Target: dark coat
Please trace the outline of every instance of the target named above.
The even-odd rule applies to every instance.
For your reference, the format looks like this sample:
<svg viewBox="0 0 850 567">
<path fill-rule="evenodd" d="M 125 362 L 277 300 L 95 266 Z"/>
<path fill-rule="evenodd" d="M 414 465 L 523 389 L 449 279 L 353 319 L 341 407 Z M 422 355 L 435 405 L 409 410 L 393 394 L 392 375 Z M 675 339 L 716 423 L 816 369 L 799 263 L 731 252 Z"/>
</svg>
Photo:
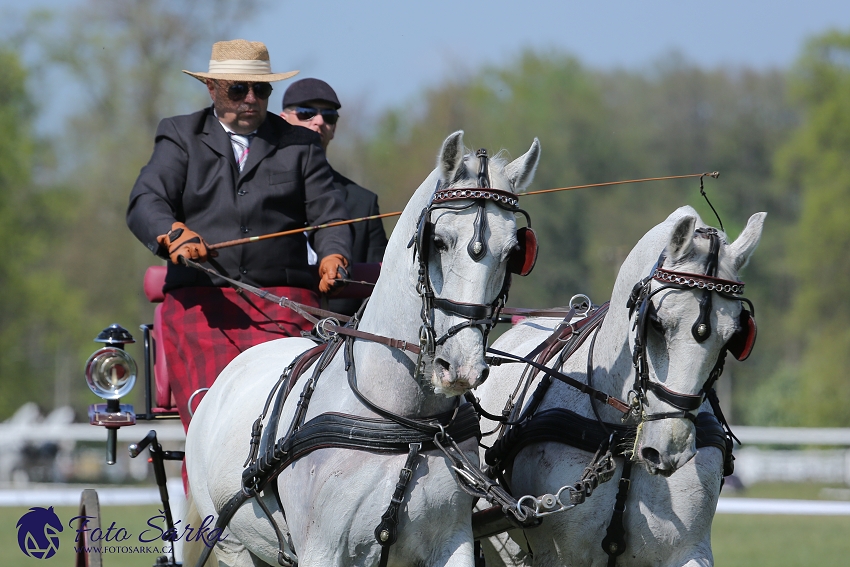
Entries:
<svg viewBox="0 0 850 567">
<path fill-rule="evenodd" d="M 353 223 L 354 234 L 351 261 L 355 263 L 366 263 L 381 262 L 388 242 L 381 218 L 368 221 Z M 334 185 L 344 194 L 346 205 L 353 219 L 380 214 L 377 195 L 370 191 L 360 186 L 334 170 L 333 175 Z M 328 310 L 352 316 L 363 302 L 358 299 L 338 299 L 330 298 L 328 304 Z"/>
<path fill-rule="evenodd" d="M 137 238 L 156 254 L 167 258 L 167 253 L 156 243 L 157 236 L 167 233 L 175 221 L 183 222 L 210 244 L 252 236 L 256 236 L 350 218 L 341 191 L 333 186 L 332 175 L 317 133 L 292 125 L 270 112 L 253 139 L 244 169 L 239 173 L 229 137 L 209 107 L 193 114 L 164 119 L 158 127 L 152 158 L 142 170 L 131 193 L 127 216 L 128 225 Z M 315 287 L 315 268 L 308 267 L 305 235 L 298 234 L 221 249 L 209 263 L 230 277 L 260 287 L 274 286 Z M 317 230 L 311 243 L 320 258 L 335 253 L 350 259 L 351 229 L 347 226 Z M 226 285 L 224 281 L 196 270 L 169 263 L 164 290 L 190 286 Z"/>
</svg>

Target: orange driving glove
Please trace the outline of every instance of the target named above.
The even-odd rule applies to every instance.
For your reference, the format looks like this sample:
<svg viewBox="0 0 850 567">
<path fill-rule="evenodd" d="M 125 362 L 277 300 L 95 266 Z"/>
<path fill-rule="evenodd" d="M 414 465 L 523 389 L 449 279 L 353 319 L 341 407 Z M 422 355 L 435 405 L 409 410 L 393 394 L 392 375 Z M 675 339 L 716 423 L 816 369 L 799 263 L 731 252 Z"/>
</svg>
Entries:
<svg viewBox="0 0 850 567">
<path fill-rule="evenodd" d="M 320 261 L 318 271 L 320 279 L 319 286 L 319 292 L 326 294 L 340 289 L 346 284 L 338 279 L 336 278 L 347 278 L 348 276 L 346 269 L 348 265 L 347 260 L 340 254 L 332 254 L 325 257 Z"/>
<path fill-rule="evenodd" d="M 208 258 L 217 256 L 217 251 L 209 249 L 207 244 L 200 235 L 190 229 L 184 224 L 176 221 L 172 226 L 171 231 L 166 234 L 157 237 L 157 242 L 168 250 L 169 257 L 174 264 L 180 264 L 180 256 L 200 262 L 205 262 Z"/>
</svg>

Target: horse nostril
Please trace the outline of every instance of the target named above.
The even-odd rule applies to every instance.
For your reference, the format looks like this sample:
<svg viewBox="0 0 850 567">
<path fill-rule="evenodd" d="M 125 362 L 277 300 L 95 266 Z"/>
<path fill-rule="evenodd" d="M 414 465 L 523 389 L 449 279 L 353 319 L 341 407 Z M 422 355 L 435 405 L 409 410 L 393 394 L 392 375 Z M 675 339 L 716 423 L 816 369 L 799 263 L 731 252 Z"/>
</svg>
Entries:
<svg viewBox="0 0 850 567">
<path fill-rule="evenodd" d="M 656 467 L 661 464 L 661 460 L 659 452 L 655 449 L 650 447 L 646 447 L 641 450 L 641 455 L 643 460 L 656 466 Z"/>
<path fill-rule="evenodd" d="M 485 367 L 482 371 L 479 380 L 478 384 L 482 384 L 485 380 L 486 381 L 489 375 L 489 371 L 490 371 L 489 367 Z"/>
<path fill-rule="evenodd" d="M 434 364 L 440 367 L 443 373 L 447 375 L 450 374 L 450 364 L 445 360 L 441 358 L 437 358 L 434 360 Z"/>
</svg>

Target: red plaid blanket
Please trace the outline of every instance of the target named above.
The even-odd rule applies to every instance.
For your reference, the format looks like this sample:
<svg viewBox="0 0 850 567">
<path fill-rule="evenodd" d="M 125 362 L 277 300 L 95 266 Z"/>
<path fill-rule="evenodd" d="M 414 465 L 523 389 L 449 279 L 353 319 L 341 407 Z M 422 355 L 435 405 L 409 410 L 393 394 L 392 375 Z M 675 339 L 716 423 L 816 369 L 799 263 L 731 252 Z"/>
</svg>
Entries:
<svg viewBox="0 0 850 567">
<path fill-rule="evenodd" d="M 300 336 L 301 330 L 310 330 L 311 324 L 294 311 L 276 305 L 249 294 L 244 297 L 231 288 L 195 287 L 172 290 L 166 294 L 162 306 L 162 320 L 166 323 L 161 331 L 171 388 L 184 427 L 188 428 L 190 417 L 186 407 L 192 394 L 201 388 L 208 388 L 228 363 L 239 354 L 254 345 L 287 336 Z M 319 306 L 317 294 L 307 288 L 271 287 L 266 291 L 306 305 Z M 200 393 L 192 399 L 192 411 L 196 409 L 204 394 Z"/>
</svg>

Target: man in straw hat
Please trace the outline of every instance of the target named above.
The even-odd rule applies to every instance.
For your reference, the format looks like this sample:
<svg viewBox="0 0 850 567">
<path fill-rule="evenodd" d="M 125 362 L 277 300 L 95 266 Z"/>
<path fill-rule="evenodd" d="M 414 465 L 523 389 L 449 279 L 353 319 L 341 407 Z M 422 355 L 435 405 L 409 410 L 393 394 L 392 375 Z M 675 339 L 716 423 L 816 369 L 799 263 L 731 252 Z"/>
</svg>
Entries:
<svg viewBox="0 0 850 567">
<path fill-rule="evenodd" d="M 161 307 L 162 335 L 175 399 L 185 425 L 202 396 L 195 396 L 187 413 L 187 405 L 192 394 L 208 386 L 232 358 L 252 345 L 283 336 L 297 335 L 311 325 L 295 312 L 239 296 L 220 278 L 181 264 L 181 257 L 209 264 L 218 273 L 304 304 L 319 306 L 313 267 L 308 266 L 306 237 L 303 233 L 214 250 L 208 244 L 349 219 L 343 195 L 335 188 L 319 135 L 291 125 L 267 109 L 272 83 L 286 79 L 298 72 L 273 73 L 264 43 L 235 40 L 214 43 L 208 72 L 185 72 L 206 84 L 213 105 L 195 113 L 163 119 L 156 134 L 153 154 L 132 188 L 127 215 L 128 227 L 153 253 L 170 260 L 163 289 L 166 295 Z M 351 228 L 345 225 L 311 232 L 311 243 L 320 258 L 318 288 L 323 294 L 333 290 L 350 257 Z"/>
</svg>

